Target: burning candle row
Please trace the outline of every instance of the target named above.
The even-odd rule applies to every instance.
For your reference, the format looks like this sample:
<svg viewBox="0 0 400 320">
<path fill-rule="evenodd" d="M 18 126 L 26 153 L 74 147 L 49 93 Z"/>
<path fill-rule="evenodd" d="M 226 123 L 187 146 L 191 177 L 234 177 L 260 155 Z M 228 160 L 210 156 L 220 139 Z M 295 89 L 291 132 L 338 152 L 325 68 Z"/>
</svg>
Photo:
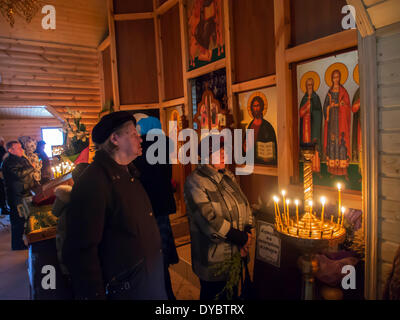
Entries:
<svg viewBox="0 0 400 320">
<path fill-rule="evenodd" d="M 70 172 L 75 168 L 74 164 L 67 162 L 63 162 L 51 168 L 52 171 L 55 178 L 61 177 L 62 176 Z"/>
<path fill-rule="evenodd" d="M 281 229 L 288 228 L 294 225 L 294 219 L 295 218 L 291 219 L 290 214 L 290 200 L 286 198 L 286 191 L 282 190 L 283 213 L 281 214 L 279 203 L 280 199 L 276 196 L 273 197 L 275 210 L 275 218 L 277 226 Z M 329 223 L 329 219 L 326 224 L 325 217 L 325 204 L 327 203 L 327 199 L 325 197 L 321 197 L 320 200 L 322 207 L 320 220 L 317 220 L 319 225 L 323 229 L 328 226 L 332 227 L 334 224 L 339 228 L 343 228 L 345 208 L 340 205 L 342 204 L 341 197 L 341 190 L 342 188 L 340 183 L 338 183 L 338 216 L 336 224 L 334 222 L 332 215 Z M 303 219 L 308 214 L 307 220 L 309 221 L 309 226 L 310 234 L 312 234 L 312 220 L 316 218 L 317 213 L 313 211 L 313 200 L 308 202 L 309 211 L 304 215 Z M 296 209 L 295 223 L 298 228 L 300 228 L 301 224 L 299 220 L 299 199 L 294 201 Z M 297 234 L 299 233 L 297 230 Z"/>
</svg>

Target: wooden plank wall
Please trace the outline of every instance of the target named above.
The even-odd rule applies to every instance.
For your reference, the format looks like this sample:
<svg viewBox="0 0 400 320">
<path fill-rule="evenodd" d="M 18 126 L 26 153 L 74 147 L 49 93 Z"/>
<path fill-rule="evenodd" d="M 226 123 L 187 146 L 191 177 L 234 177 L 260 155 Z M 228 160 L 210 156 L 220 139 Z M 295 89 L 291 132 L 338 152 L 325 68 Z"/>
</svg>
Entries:
<svg viewBox="0 0 400 320">
<path fill-rule="evenodd" d="M 291 0 L 291 45 L 294 46 L 301 44 L 336 33 L 343 31 L 341 22 L 344 16 L 341 12 L 343 6 L 347 5 L 346 0 L 330 0 L 326 1 L 316 0 Z"/>
<path fill-rule="evenodd" d="M 251 1 L 245 0 L 236 0 L 232 2 L 232 37 L 234 57 L 233 66 L 235 77 L 234 82 L 238 83 L 255 79 L 275 74 L 275 47 L 274 24 L 274 0 L 255 0 Z"/>
<path fill-rule="evenodd" d="M 161 44 L 163 61 L 164 89 L 165 100 L 171 100 L 184 96 L 183 87 L 182 55 L 180 39 L 181 36 L 180 31 L 179 5 L 175 5 L 171 10 L 160 16 Z"/>
<path fill-rule="evenodd" d="M 385 282 L 393 261 L 394 254 L 400 244 L 400 202 L 399 198 L 400 182 L 400 94 L 399 90 L 400 82 L 400 23 L 395 28 L 381 34 L 377 38 L 378 80 L 378 91 L 379 125 L 380 130 L 379 137 L 379 203 L 380 209 L 378 233 L 379 231 L 379 272 L 378 283 L 380 290 Z"/>
<path fill-rule="evenodd" d="M 0 88 L 0 106 L 25 106 L 42 105 L 52 107 L 64 117 L 68 119 L 67 107 L 73 110 L 78 110 L 82 112 L 83 124 L 92 125 L 96 122 L 97 115 L 100 110 L 99 75 L 97 51 L 94 49 L 75 46 L 66 46 L 40 42 L 16 40 L 0 38 L 0 73 L 1 77 Z"/>
<path fill-rule="evenodd" d="M 158 90 L 158 83 L 157 72 L 154 23 L 153 19 L 145 19 L 141 20 L 117 21 L 115 25 L 116 43 L 118 62 L 118 72 L 120 99 L 120 104 L 125 105 L 155 103 L 159 103 Z"/>
<path fill-rule="evenodd" d="M 45 118 L 39 119 L 20 119 L 0 119 L 0 136 L 4 138 L 6 142 L 13 140 L 17 140 L 20 136 L 30 136 L 38 141 L 42 139 L 41 134 L 41 129 L 48 127 L 62 127 L 62 123 L 58 120 L 53 118 Z"/>
</svg>

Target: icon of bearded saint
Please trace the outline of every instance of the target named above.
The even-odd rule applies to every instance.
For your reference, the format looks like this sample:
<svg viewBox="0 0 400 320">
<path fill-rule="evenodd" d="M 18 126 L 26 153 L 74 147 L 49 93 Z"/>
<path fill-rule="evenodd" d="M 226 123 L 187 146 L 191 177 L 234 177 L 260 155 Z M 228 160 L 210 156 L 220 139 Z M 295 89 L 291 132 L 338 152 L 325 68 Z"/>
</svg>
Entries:
<svg viewBox="0 0 400 320">
<path fill-rule="evenodd" d="M 263 117 L 266 112 L 265 104 L 264 100 L 259 96 L 255 96 L 251 101 L 250 108 L 250 112 L 253 119 L 250 123 L 247 129 L 254 129 L 254 145 L 248 145 L 246 149 L 249 151 L 254 148 L 255 156 L 255 163 L 276 165 L 277 161 L 277 152 L 276 137 L 274 129 L 272 125 L 266 120 Z"/>
</svg>

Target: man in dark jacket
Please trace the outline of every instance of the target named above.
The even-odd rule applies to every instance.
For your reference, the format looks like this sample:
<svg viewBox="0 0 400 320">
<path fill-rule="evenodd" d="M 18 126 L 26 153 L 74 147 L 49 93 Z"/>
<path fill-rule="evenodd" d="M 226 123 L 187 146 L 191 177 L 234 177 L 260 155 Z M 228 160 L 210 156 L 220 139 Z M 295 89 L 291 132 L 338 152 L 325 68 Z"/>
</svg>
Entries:
<svg viewBox="0 0 400 320">
<path fill-rule="evenodd" d="M 93 161 L 72 189 L 70 205 L 67 211 L 67 229 L 63 250 L 63 259 L 71 275 L 76 299 L 128 299 L 137 300 L 166 299 L 164 282 L 162 252 L 160 236 L 149 199 L 141 183 L 137 178 L 135 167 L 130 163 L 141 154 L 141 140 L 136 131 L 133 117 L 127 112 L 120 111 L 104 116 L 92 131 L 92 138 L 98 150 Z"/>
<path fill-rule="evenodd" d="M 140 172 L 140 179 L 150 199 L 161 236 L 164 262 L 164 270 L 165 284 L 167 295 L 169 300 L 176 300 L 172 287 L 169 272 L 169 265 L 179 263 L 179 258 L 177 252 L 169 219 L 169 215 L 176 212 L 176 205 L 171 182 L 172 178 L 172 166 L 167 152 L 163 163 L 150 164 L 146 158 L 147 149 L 155 142 L 151 141 L 147 141 L 147 135 L 150 130 L 158 129 L 160 134 L 162 134 L 160 120 L 154 117 L 147 117 L 138 121 L 142 141 L 143 154 L 134 160 L 134 163 Z M 167 136 L 161 135 L 165 138 L 166 144 L 166 150 L 169 151 L 169 144 L 173 143 Z"/>
<path fill-rule="evenodd" d="M 25 218 L 19 215 L 18 210 L 18 205 L 22 204 L 23 198 L 29 195 L 29 190 L 35 186 L 35 181 L 33 176 L 34 170 L 28 159 L 24 157 L 24 152 L 19 141 L 11 141 L 7 143 L 6 148 L 9 154 L 3 162 L 2 169 L 5 181 L 7 198 L 11 211 L 10 217 L 12 236 L 12 250 L 22 250 L 26 248 L 22 238 L 23 237 Z"/>
</svg>

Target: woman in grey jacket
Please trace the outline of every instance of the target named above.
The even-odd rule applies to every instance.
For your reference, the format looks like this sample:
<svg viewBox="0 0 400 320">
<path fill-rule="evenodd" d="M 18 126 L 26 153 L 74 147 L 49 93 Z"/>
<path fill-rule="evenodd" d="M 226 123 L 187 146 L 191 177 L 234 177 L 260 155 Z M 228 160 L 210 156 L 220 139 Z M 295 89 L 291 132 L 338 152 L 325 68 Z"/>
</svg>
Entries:
<svg viewBox="0 0 400 320">
<path fill-rule="evenodd" d="M 203 139 L 200 145 L 201 148 L 209 148 L 208 153 L 211 162 L 213 151 L 220 153 L 220 163 L 206 164 L 200 164 L 185 182 L 184 193 L 190 225 L 192 264 L 194 273 L 199 277 L 201 286 L 200 300 L 213 300 L 217 294 L 221 292 L 225 286 L 228 279 L 228 274 L 216 275 L 215 265 L 229 259 L 236 253 L 240 251 L 242 257 L 247 256 L 251 237 L 250 230 L 253 224 L 253 216 L 247 199 L 231 172 L 225 168 L 225 149 L 223 136 L 218 137 L 218 146 L 212 150 L 211 135 Z"/>
</svg>

